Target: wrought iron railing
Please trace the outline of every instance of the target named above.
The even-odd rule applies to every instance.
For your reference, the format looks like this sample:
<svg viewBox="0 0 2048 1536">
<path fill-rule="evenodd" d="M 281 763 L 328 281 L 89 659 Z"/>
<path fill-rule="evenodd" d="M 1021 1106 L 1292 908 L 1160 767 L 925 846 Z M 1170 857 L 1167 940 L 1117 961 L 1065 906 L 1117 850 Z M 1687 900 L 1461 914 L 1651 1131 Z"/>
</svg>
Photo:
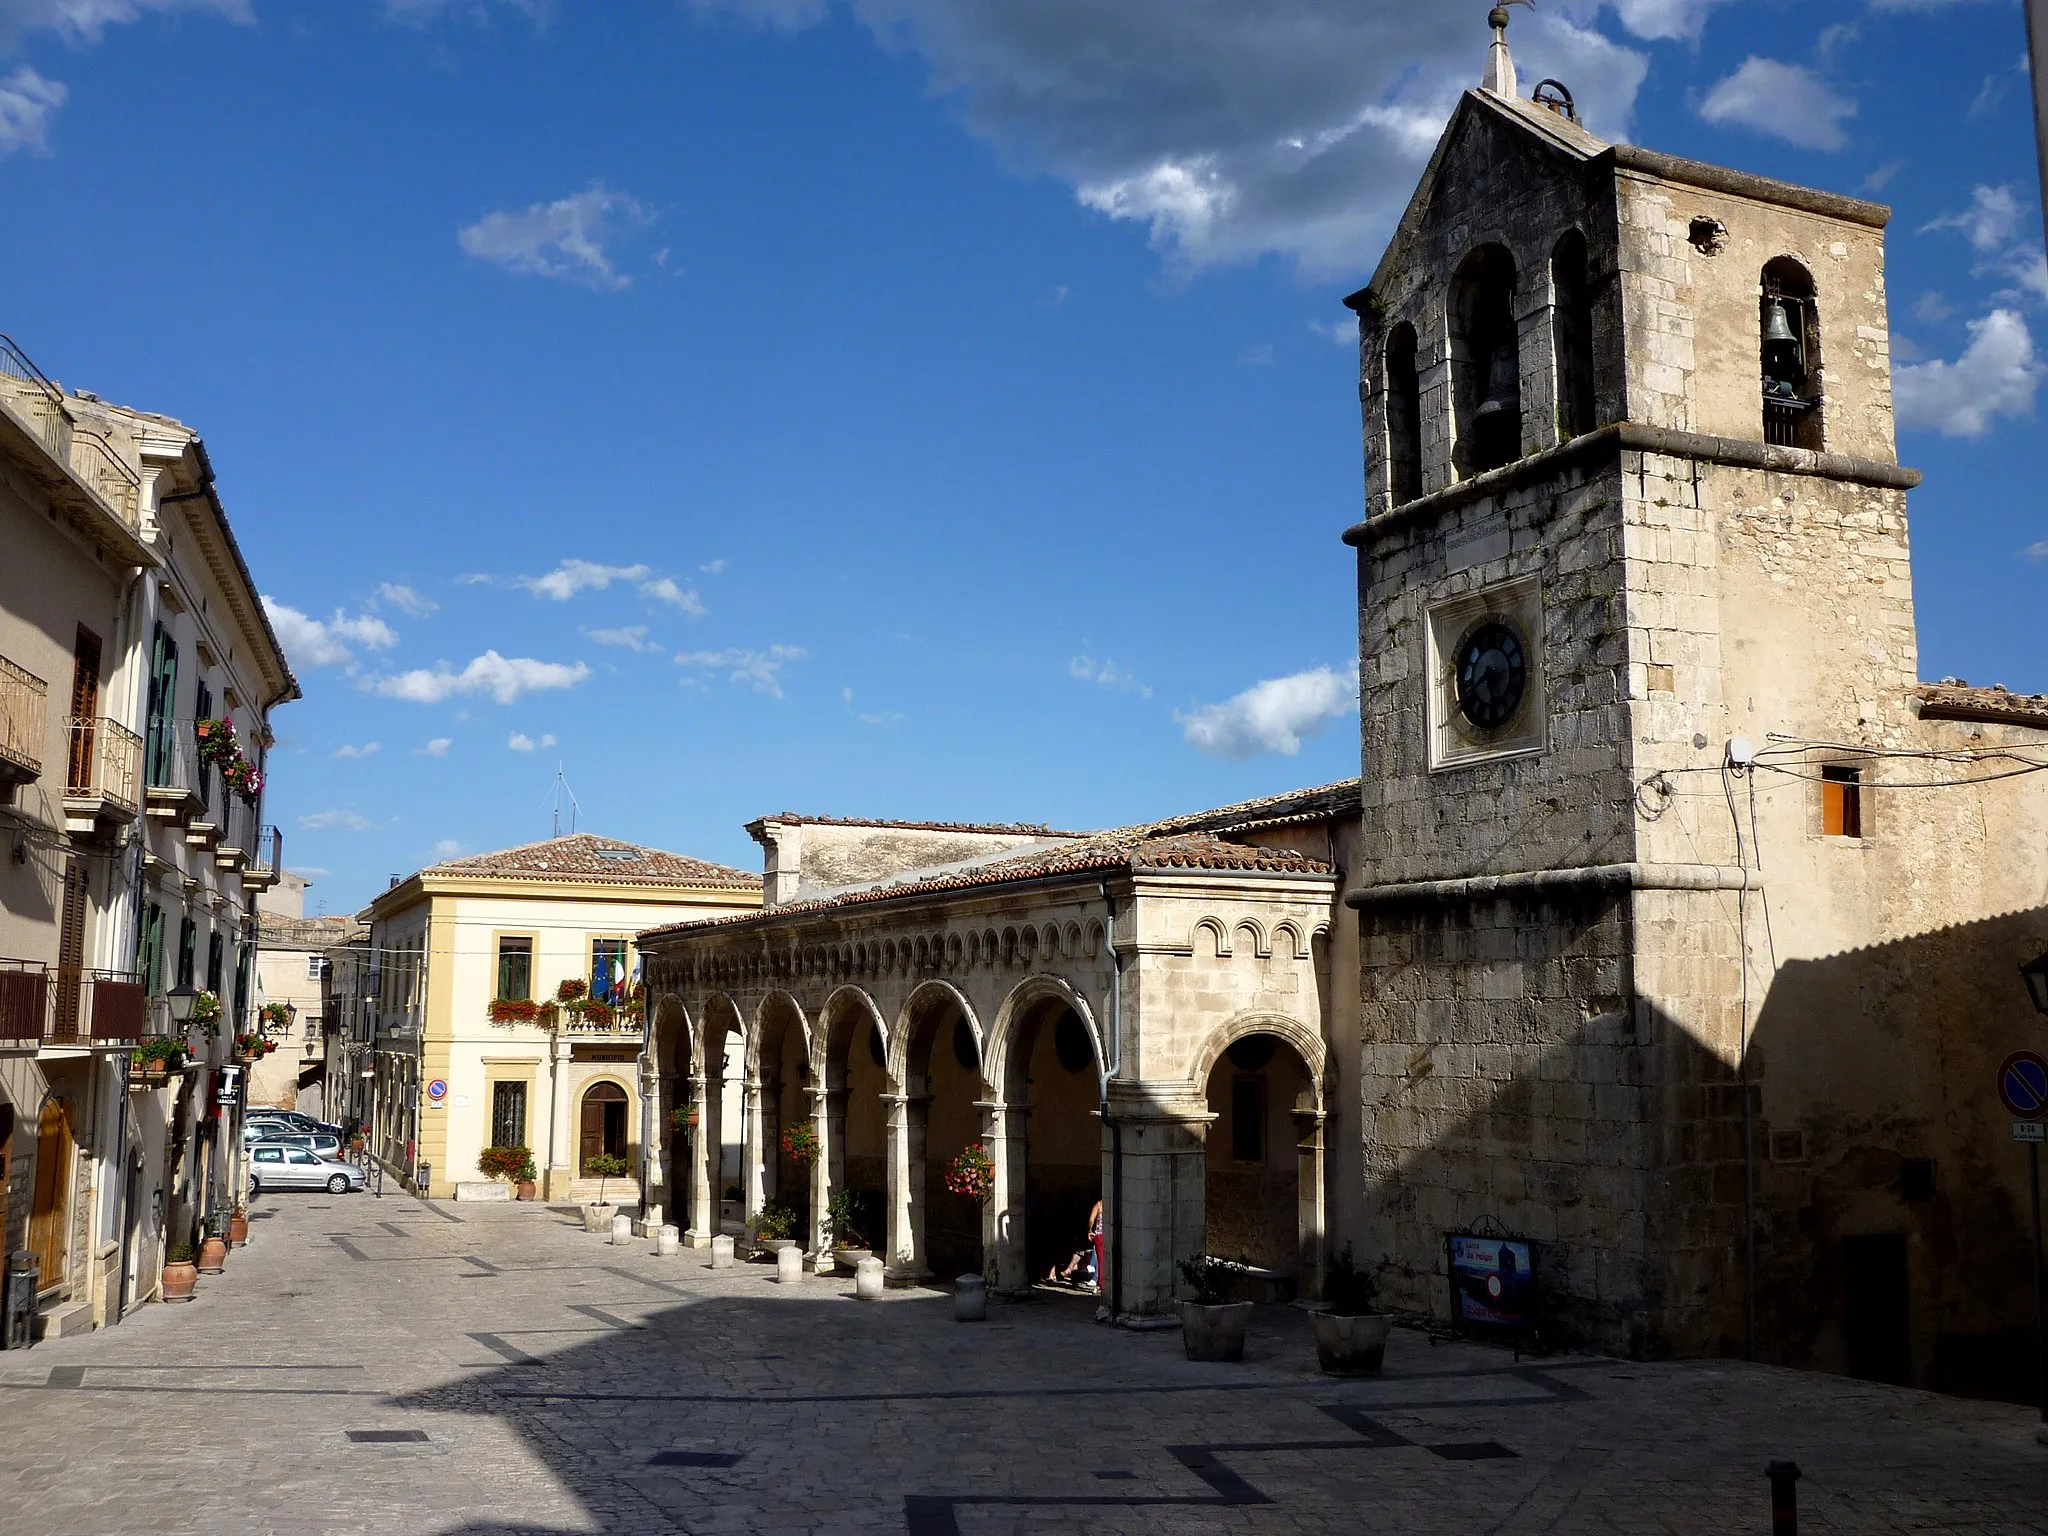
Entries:
<svg viewBox="0 0 2048 1536">
<path fill-rule="evenodd" d="M 0 958 L 0 1045 L 115 1046 L 143 1040 L 150 1032 L 150 998 L 136 973 Z"/>
<path fill-rule="evenodd" d="M 1806 419 L 1815 406 L 1810 401 L 1766 396 L 1763 402 L 1763 420 L 1765 441 L 1770 444 L 1789 447 L 1803 447 L 1811 445 L 1804 440 L 1811 434 L 1811 423 Z"/>
<path fill-rule="evenodd" d="M 46 683 L 12 662 L 0 656 L 0 777 L 15 776 L 32 779 L 40 775 L 45 739 L 47 692 Z"/>
<path fill-rule="evenodd" d="M 250 874 L 274 878 L 281 869 L 282 832 L 276 825 L 265 825 L 258 828 L 255 842 L 251 852 Z"/>
<path fill-rule="evenodd" d="M 104 438 L 90 431 L 74 430 L 70 442 L 69 463 L 75 474 L 108 504 L 131 531 L 139 528 L 140 476 L 118 458 Z"/>
<path fill-rule="evenodd" d="M 193 723 L 154 715 L 150 720 L 145 748 L 144 771 L 148 788 L 182 791 L 198 795 L 199 769 Z"/>
<path fill-rule="evenodd" d="M 98 796 L 132 815 L 139 810 L 142 746 L 142 737 L 108 717 L 73 717 L 70 722 L 70 752 L 66 794 L 73 797 Z"/>
<path fill-rule="evenodd" d="M 38 436 L 55 458 L 68 462 L 69 417 L 65 409 L 63 394 L 9 337 L 0 334 L 0 400 Z"/>
</svg>

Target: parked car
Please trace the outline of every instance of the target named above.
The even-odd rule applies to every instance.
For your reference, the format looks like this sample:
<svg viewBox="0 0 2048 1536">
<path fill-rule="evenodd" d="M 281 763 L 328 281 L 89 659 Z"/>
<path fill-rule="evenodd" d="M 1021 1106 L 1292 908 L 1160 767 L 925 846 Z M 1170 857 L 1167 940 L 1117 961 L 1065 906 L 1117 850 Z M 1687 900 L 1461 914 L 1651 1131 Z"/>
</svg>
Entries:
<svg viewBox="0 0 2048 1536">
<path fill-rule="evenodd" d="M 243 1121 L 242 1138 L 245 1145 L 277 1135 L 301 1134 L 300 1128 L 282 1119 L 266 1116 L 247 1116 Z"/>
<path fill-rule="evenodd" d="M 342 1128 L 319 1120 L 296 1110 L 276 1110 L 259 1112 L 267 1117 L 272 1117 L 285 1121 L 299 1132 L 322 1133 L 341 1138 L 343 1134 Z"/>
<path fill-rule="evenodd" d="M 304 1133 L 293 1131 L 276 1131 L 266 1133 L 257 1138 L 258 1142 L 302 1147 L 324 1157 L 340 1160 L 341 1144 L 337 1137 L 324 1133 Z"/>
<path fill-rule="evenodd" d="M 366 1183 L 361 1169 L 319 1155 L 308 1148 L 259 1141 L 250 1149 L 249 1191 L 252 1196 L 267 1190 L 296 1189 L 323 1189 L 332 1194 L 360 1191 Z"/>
</svg>

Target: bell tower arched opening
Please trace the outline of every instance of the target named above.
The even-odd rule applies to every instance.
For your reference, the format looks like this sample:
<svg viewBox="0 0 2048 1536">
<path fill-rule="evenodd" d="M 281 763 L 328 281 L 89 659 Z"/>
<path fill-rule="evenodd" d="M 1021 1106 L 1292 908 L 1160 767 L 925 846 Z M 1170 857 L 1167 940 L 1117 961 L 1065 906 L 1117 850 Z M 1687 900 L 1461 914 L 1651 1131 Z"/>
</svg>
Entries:
<svg viewBox="0 0 2048 1536">
<path fill-rule="evenodd" d="M 1416 330 L 1406 321 L 1396 324 L 1389 333 L 1384 352 L 1384 388 L 1388 485 L 1392 503 L 1398 506 L 1417 499 L 1422 493 L 1422 435 Z"/>
<path fill-rule="evenodd" d="M 1519 343 L 1514 308 L 1517 278 L 1514 260 L 1504 246 L 1485 245 L 1472 252 L 1461 265 L 1452 286 L 1450 314 L 1450 353 L 1456 425 L 1455 466 L 1461 475 L 1469 476 L 1506 465 L 1522 455 L 1522 420 Z"/>
<path fill-rule="evenodd" d="M 1823 440 L 1820 340 L 1813 278 L 1797 260 L 1781 256 L 1764 265 L 1761 282 L 1760 353 L 1764 439 L 1768 444 L 1822 451 Z"/>
<path fill-rule="evenodd" d="M 1592 431 L 1597 425 L 1587 244 L 1581 232 L 1572 229 L 1559 240 L 1551 257 L 1553 349 L 1556 371 L 1556 402 L 1558 438 L 1565 442 Z"/>
</svg>

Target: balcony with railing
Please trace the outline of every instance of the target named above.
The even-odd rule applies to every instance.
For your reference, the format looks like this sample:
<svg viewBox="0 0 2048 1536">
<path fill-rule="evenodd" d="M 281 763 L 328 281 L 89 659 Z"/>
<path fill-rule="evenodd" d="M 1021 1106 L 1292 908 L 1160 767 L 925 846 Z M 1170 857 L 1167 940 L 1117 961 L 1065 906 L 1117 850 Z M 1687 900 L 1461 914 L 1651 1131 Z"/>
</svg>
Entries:
<svg viewBox="0 0 2048 1536">
<path fill-rule="evenodd" d="M 198 759 L 195 746 L 194 766 L 196 806 L 188 815 L 185 826 L 185 841 L 189 846 L 212 850 L 225 834 L 231 795 L 219 766 Z"/>
<path fill-rule="evenodd" d="M 0 656 L 0 790 L 15 784 L 32 782 L 40 775 L 45 741 L 47 692 L 46 682 Z"/>
<path fill-rule="evenodd" d="M 108 717 L 72 717 L 69 727 L 69 758 L 64 803 L 67 831 L 77 834 L 102 834 L 134 820 L 140 811 L 142 754 L 142 737 Z"/>
<path fill-rule="evenodd" d="M 70 441 L 69 464 L 78 478 L 115 512 L 120 521 L 132 532 L 139 531 L 141 477 L 117 457 L 105 439 L 96 433 L 74 427 Z"/>
<path fill-rule="evenodd" d="M 260 829 L 256 807 L 231 790 L 223 794 L 222 839 L 212 851 L 216 868 L 226 871 L 241 870 L 253 861 Z"/>
<path fill-rule="evenodd" d="M 62 393 L 10 338 L 0 334 L 0 402 L 41 440 L 54 458 L 68 463 L 71 426 Z"/>
<path fill-rule="evenodd" d="M 192 722 L 152 717 L 144 746 L 145 810 L 153 821 L 182 826 L 202 809 L 201 774 Z"/>
<path fill-rule="evenodd" d="M 242 877 L 245 888 L 254 891 L 263 891 L 275 884 L 281 871 L 282 847 L 282 832 L 275 824 L 259 828 L 250 864 L 243 870 Z"/>
<path fill-rule="evenodd" d="M 141 980 L 132 972 L 109 971 L 0 957 L 0 1049 L 42 1048 L 125 1049 L 143 1040 L 150 1032 L 150 1001 Z"/>
</svg>

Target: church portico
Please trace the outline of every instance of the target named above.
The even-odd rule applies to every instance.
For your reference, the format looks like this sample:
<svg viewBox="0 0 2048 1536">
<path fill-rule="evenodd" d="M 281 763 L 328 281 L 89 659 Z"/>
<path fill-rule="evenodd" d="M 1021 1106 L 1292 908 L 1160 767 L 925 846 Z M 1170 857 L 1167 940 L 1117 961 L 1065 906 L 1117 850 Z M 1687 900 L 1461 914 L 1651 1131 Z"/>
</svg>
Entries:
<svg viewBox="0 0 2048 1536">
<path fill-rule="evenodd" d="M 702 1076 L 703 1131 L 689 1149 L 693 1193 L 714 1183 L 721 1142 L 741 1144 L 745 1219 L 753 1224 L 771 1198 L 799 1206 L 805 1247 L 815 1256 L 852 1230 L 900 1286 L 977 1271 L 997 1290 L 1022 1291 L 1091 1249 L 1090 1214 L 1102 1202 L 1104 1305 L 1130 1321 L 1172 1315 L 1179 1261 L 1202 1253 L 1251 1258 L 1207 1243 L 1209 1079 L 1235 1041 L 1270 1040 L 1279 1065 L 1238 1152 L 1257 1142 L 1264 1172 L 1227 1176 L 1230 1234 L 1282 1233 L 1262 1250 L 1313 1295 L 1324 1233 L 1320 1131 L 1329 1065 L 1325 939 L 1340 882 L 1328 863 L 1302 851 L 1159 824 L 940 872 L 908 871 L 898 880 L 771 909 L 742 921 L 681 925 L 640 935 L 656 1019 L 703 1021 L 692 1073 Z M 745 1036 L 744 1126 L 714 1129 L 719 1017 Z M 1344 785 L 1285 799 L 1316 805 L 1311 830 L 1274 839 L 1331 848 L 1356 789 Z M 948 1190 L 944 1178 L 963 1149 L 978 1142 L 994 1166 L 986 1200 Z M 809 1119 L 812 1144 L 800 1163 L 781 1145 L 792 1113 Z M 1226 1076 L 1266 1084 L 1267 1061 Z"/>
</svg>

